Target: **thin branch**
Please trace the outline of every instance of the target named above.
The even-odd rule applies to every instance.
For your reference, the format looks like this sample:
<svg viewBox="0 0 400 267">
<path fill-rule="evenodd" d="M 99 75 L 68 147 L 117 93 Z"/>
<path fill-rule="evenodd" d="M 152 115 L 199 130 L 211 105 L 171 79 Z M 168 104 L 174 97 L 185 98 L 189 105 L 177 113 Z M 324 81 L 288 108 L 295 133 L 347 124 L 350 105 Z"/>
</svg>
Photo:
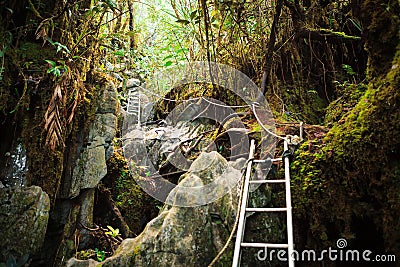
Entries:
<svg viewBox="0 0 400 267">
<path fill-rule="evenodd" d="M 277 29 L 280 17 L 283 4 L 284 0 L 279 0 L 276 6 L 276 7 L 270 35 L 269 42 L 267 47 L 267 51 L 265 55 L 264 64 L 264 69 L 261 86 L 261 91 L 262 95 L 259 96 L 257 100 L 259 101 L 263 96 L 266 92 L 266 88 L 270 78 L 270 74 L 273 62 L 272 56 L 275 49 L 275 45 L 276 39 Z"/>
</svg>

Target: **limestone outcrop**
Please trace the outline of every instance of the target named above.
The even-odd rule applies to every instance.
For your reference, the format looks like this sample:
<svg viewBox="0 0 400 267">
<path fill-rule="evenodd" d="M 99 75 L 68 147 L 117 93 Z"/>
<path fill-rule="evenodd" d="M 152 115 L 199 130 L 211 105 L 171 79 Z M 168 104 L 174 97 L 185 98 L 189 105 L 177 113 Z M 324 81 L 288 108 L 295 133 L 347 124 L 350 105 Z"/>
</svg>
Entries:
<svg viewBox="0 0 400 267">
<path fill-rule="evenodd" d="M 188 207 L 173 206 L 165 205 L 159 215 L 147 224 L 143 232 L 136 238 L 125 239 L 121 244 L 113 256 L 100 263 L 93 260 L 79 260 L 72 258 L 67 263 L 67 267 L 88 266 L 143 266 L 155 266 L 159 267 L 168 266 L 207 266 L 222 248 L 227 240 L 235 221 L 239 197 L 242 169 L 246 160 L 240 159 L 234 162 L 229 162 L 218 153 L 214 151 L 210 152 L 203 152 L 191 165 L 187 173 L 181 176 L 178 186 L 171 191 L 168 197 L 179 203 L 185 202 L 195 205 L 205 197 L 209 197 L 205 194 L 196 194 L 195 187 L 199 188 L 219 180 L 219 190 L 225 190 L 224 185 L 236 183 L 234 187 L 221 198 L 207 205 Z M 280 238 L 284 233 L 274 227 L 280 221 L 271 217 L 259 218 L 250 214 L 249 221 L 249 237 L 254 243 L 254 238 L 259 238 L 261 231 L 271 238 Z M 252 192 L 250 206 L 264 207 L 270 203 L 270 194 L 267 188 L 263 187 Z M 223 266 L 230 266 L 232 258 L 233 247 L 232 243 L 219 262 Z M 246 261 L 255 266 L 259 263 L 253 254 L 245 254 Z"/>
<path fill-rule="evenodd" d="M 6 188 L 0 189 L 0 241 L 0 262 L 4 260 L 10 255 L 16 258 L 22 257 L 26 255 L 32 255 L 38 252 L 42 247 L 45 236 L 49 216 L 50 202 L 48 195 L 39 187 L 35 186 L 27 187 Z"/>
</svg>

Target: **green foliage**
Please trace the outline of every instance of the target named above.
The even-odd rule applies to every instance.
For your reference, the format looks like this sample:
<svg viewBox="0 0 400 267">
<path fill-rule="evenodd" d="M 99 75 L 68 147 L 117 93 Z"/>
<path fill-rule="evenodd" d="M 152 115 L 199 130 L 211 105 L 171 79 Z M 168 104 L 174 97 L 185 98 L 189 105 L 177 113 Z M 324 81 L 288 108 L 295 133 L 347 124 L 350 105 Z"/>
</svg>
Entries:
<svg viewBox="0 0 400 267">
<path fill-rule="evenodd" d="M 61 65 L 57 65 L 57 63 L 51 60 L 45 60 L 50 66 L 47 71 L 47 73 L 51 74 L 58 78 L 59 76 L 60 78 L 63 73 L 68 73 L 69 68 L 65 64 L 65 63 L 61 61 L 57 61 L 61 63 Z"/>
<path fill-rule="evenodd" d="M 110 236 L 115 238 L 116 237 L 120 235 L 118 227 L 117 229 L 112 228 L 114 227 L 108 226 L 107 227 L 110 231 L 105 232 L 105 234 L 110 235 Z"/>
<path fill-rule="evenodd" d="M 62 53 L 69 54 L 70 52 L 70 50 L 66 47 L 68 46 L 63 45 L 58 42 L 54 41 L 50 38 L 47 37 L 46 39 L 52 46 L 56 48 L 56 53 L 59 53 L 61 51 Z"/>
<path fill-rule="evenodd" d="M 192 44 L 194 40 L 194 33 L 192 29 L 193 25 L 190 19 L 190 15 L 186 11 L 176 14 L 172 9 L 169 2 L 157 1 L 152 4 L 148 5 L 135 4 L 141 10 L 140 14 L 135 20 L 135 35 L 137 42 L 137 47 L 133 52 L 137 55 L 134 59 L 135 67 L 141 78 L 146 78 L 157 70 L 163 68 L 167 68 L 186 60 L 190 59 L 190 53 L 189 48 Z"/>
<path fill-rule="evenodd" d="M 101 262 L 104 261 L 106 256 L 105 255 L 105 251 L 101 250 L 100 250 L 97 248 L 95 248 L 96 257 L 97 261 Z"/>
<path fill-rule="evenodd" d="M 316 88 L 309 88 L 300 86 L 295 89 L 294 88 L 290 90 L 288 89 L 283 93 L 284 105 L 285 108 L 283 112 L 276 115 L 279 117 L 283 117 L 287 121 L 306 121 L 312 124 L 321 124 L 323 121 L 323 116 L 325 109 L 326 105 L 326 101 L 323 100 L 315 89 Z"/>
<path fill-rule="evenodd" d="M 352 76 L 356 74 L 351 66 L 346 64 L 342 64 L 342 68 L 345 70 L 348 75 Z"/>
<path fill-rule="evenodd" d="M 362 96 L 363 96 L 367 89 L 366 85 L 362 83 L 358 84 L 355 84 L 347 82 L 342 83 L 336 82 L 337 90 L 340 95 L 340 97 L 334 101 L 333 100 L 326 109 L 326 113 L 324 121 L 324 124 L 332 126 L 334 122 L 339 122 L 342 117 L 347 113 L 351 111 L 359 101 Z"/>
<path fill-rule="evenodd" d="M 80 251 L 74 256 L 78 259 L 83 260 L 87 260 L 91 258 L 92 256 L 96 255 L 95 251 L 91 249 L 87 249 L 87 250 Z"/>
<path fill-rule="evenodd" d="M 343 113 L 337 112 L 341 119 L 334 123 L 328 134 L 304 143 L 296 152 L 294 161 L 291 166 L 292 170 L 292 182 L 293 198 L 295 215 L 309 222 L 310 232 L 316 242 L 322 242 L 326 240 L 332 240 L 338 235 L 358 239 L 353 232 L 357 230 L 352 225 L 354 218 L 367 218 L 372 221 L 379 238 L 383 237 L 386 241 L 385 249 L 398 250 L 399 227 L 397 214 L 400 209 L 397 196 L 400 189 L 399 176 L 400 163 L 399 159 L 399 151 L 395 149 L 400 146 L 398 136 L 400 132 L 400 113 L 397 106 L 400 101 L 400 94 L 398 90 L 400 83 L 400 74 L 398 68 L 393 68 L 387 75 L 375 79 L 367 85 L 361 84 L 346 84 L 343 88 L 343 102 L 339 101 L 335 104 L 351 105 L 350 109 Z M 396 67 L 400 60 L 400 51 L 392 64 Z"/>
<path fill-rule="evenodd" d="M 320 140 L 313 140 L 302 143 L 300 147 L 295 151 L 294 159 L 295 159 L 291 165 L 292 173 L 292 185 L 294 189 L 294 199 L 296 199 L 296 208 L 299 208 L 298 212 L 305 209 L 308 205 L 309 198 L 304 196 L 309 196 L 309 194 L 315 195 L 323 192 L 324 188 L 323 181 L 321 175 L 322 170 L 317 167 L 319 167 L 318 163 L 324 160 L 323 147 Z M 302 209 L 299 205 L 303 205 Z"/>
</svg>

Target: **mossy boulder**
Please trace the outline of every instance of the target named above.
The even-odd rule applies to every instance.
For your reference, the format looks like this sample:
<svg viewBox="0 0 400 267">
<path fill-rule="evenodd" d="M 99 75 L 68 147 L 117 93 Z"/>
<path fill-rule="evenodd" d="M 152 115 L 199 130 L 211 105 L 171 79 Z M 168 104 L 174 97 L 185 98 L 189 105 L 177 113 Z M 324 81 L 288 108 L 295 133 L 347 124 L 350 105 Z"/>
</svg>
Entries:
<svg viewBox="0 0 400 267">
<path fill-rule="evenodd" d="M 13 257 L 19 258 L 27 254 L 31 256 L 36 254 L 42 247 L 46 231 L 49 216 L 50 202 L 48 195 L 39 187 L 34 186 L 23 188 L 14 188 L 0 189 L 0 235 L 1 239 L 0 246 L 0 262 L 5 260 L 10 253 Z"/>
</svg>

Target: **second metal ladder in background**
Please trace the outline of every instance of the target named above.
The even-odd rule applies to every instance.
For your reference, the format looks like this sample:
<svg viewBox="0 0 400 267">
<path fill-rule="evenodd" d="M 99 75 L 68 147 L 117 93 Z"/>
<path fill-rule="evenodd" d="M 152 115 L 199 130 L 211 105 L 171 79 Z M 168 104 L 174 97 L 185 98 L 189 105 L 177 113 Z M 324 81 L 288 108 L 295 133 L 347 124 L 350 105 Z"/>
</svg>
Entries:
<svg viewBox="0 0 400 267">
<path fill-rule="evenodd" d="M 140 96 L 139 87 L 132 87 L 134 88 L 130 88 L 128 92 L 127 102 L 127 106 L 126 111 L 128 114 L 135 115 L 137 118 L 137 126 L 140 127 L 141 125 L 141 101 Z"/>
<path fill-rule="evenodd" d="M 264 160 L 254 160 L 255 145 L 255 141 L 251 140 L 249 159 L 247 165 L 246 173 L 242 195 L 242 200 L 239 212 L 240 212 L 237 233 L 232 267 L 236 267 L 240 266 L 241 254 L 241 250 L 243 247 L 264 248 L 272 248 L 287 249 L 288 251 L 287 258 L 289 267 L 294 267 L 293 253 L 294 249 L 292 215 L 292 213 L 290 183 L 289 160 L 288 156 L 283 156 L 283 158 L 270 159 Z M 247 243 L 243 242 L 244 238 L 246 218 L 246 212 L 286 212 L 287 236 L 287 243 L 283 244 L 273 243 Z M 285 183 L 286 199 L 286 207 L 274 208 L 249 208 L 248 205 L 249 190 L 250 184 L 260 184 L 263 183 Z M 252 168 L 253 163 L 262 163 L 268 160 L 272 162 L 280 161 L 284 160 L 285 175 L 285 179 L 257 180 L 251 180 Z M 288 142 L 285 138 L 284 143 L 284 155 L 288 148 Z"/>
</svg>

